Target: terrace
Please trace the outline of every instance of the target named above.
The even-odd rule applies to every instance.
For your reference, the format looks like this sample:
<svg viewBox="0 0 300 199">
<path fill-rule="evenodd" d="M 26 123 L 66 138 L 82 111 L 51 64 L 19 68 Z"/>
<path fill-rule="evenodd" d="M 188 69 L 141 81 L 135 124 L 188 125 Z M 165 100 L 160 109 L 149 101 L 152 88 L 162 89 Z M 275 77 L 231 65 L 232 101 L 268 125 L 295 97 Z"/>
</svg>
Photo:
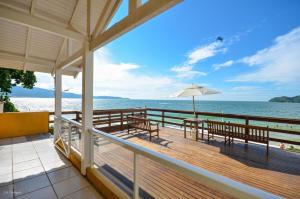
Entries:
<svg viewBox="0 0 300 199">
<path fill-rule="evenodd" d="M 230 146 L 224 144 L 224 139 L 220 137 L 216 137 L 214 141 L 207 142 L 206 126 L 204 130 L 204 139 L 196 141 L 189 132 L 186 139 L 184 138 L 183 131 L 181 127 L 184 118 L 192 117 L 193 112 L 189 111 L 154 109 L 149 108 L 147 109 L 132 109 L 94 110 L 94 124 L 96 128 L 109 134 L 176 159 L 184 161 L 192 165 L 266 191 L 287 198 L 298 198 L 299 194 L 298 190 L 300 177 L 300 170 L 297 166 L 300 162 L 300 155 L 282 150 L 271 145 L 268 157 L 266 151 L 265 145 L 251 142 L 247 143 L 241 140 L 236 139 L 234 144 Z M 139 159 L 142 169 L 139 180 L 140 188 L 147 197 L 154 198 L 164 197 L 179 198 L 224 197 L 224 193 L 212 187 L 208 187 L 185 175 L 160 163 L 153 161 L 145 157 Z M 133 155 L 131 151 L 112 143 L 104 141 L 96 136 L 94 150 L 94 164 L 98 171 L 102 173 L 114 183 L 121 190 L 130 195 L 133 187 L 134 180 L 133 169 Z M 126 116 L 145 114 L 151 121 L 160 122 L 160 138 L 153 137 L 151 143 L 149 140 L 149 135 L 146 131 L 142 131 L 127 133 Z M 252 123 L 256 120 L 262 122 L 266 122 L 270 125 L 287 124 L 299 125 L 300 121 L 290 119 L 211 113 L 196 112 L 198 117 L 210 117 L 214 116 L 215 120 L 227 118 L 237 118 L 246 123 Z M 281 128 L 279 127 L 271 129 L 276 135 L 281 134 L 300 135 L 299 130 L 288 130 Z M 81 112 L 65 111 L 65 116 L 73 119 L 79 121 L 81 120 Z M 286 139 L 275 138 L 271 135 L 272 141 L 294 144 L 300 145 L 299 142 Z M 79 149 L 79 138 L 78 134 L 74 133 L 73 144 Z M 180 112 L 181 117 L 174 117 Z"/>
<path fill-rule="evenodd" d="M 181 116 L 170 115 L 166 109 L 159 114 L 153 109 L 141 109 L 93 111 L 93 52 L 139 25 L 177 4 L 180 0 L 149 0 L 143 3 L 138 0 L 129 0 L 128 15 L 115 24 L 108 26 L 122 1 L 85 0 L 51 1 L 38 0 L 24 1 L 12 1 L 2 0 L 0 4 L 0 65 L 7 68 L 48 73 L 55 76 L 55 95 L 54 134 L 49 136 L 49 112 L 40 112 L 0 113 L 0 154 L 0 194 L 1 198 L 164 198 L 277 198 L 284 197 L 295 198 L 300 196 L 296 189 L 299 185 L 299 159 L 297 155 L 271 148 L 270 155 L 267 160 L 262 146 L 249 143 L 246 151 L 242 142 L 236 143 L 231 147 L 225 147 L 218 138 L 210 143 L 183 138 L 182 131 L 166 127 L 167 124 L 180 126 Z M 158 121 L 162 124 L 161 137 L 150 142 L 143 133 L 130 135 L 124 132 L 127 126 L 126 115 L 144 111 L 152 120 Z M 82 111 L 62 112 L 62 75 L 76 76 L 82 72 Z M 299 120 L 227 115 L 223 114 L 219 117 L 238 117 L 244 119 L 246 123 L 253 120 L 300 125 Z M 298 131 L 271 129 L 286 134 L 300 135 Z M 296 141 L 280 139 L 273 137 L 273 141 L 300 144 Z M 65 113 L 74 114 L 74 118 L 61 116 Z M 217 116 L 213 113 L 198 113 L 200 115 Z M 191 114 L 183 111 L 176 111 L 182 114 Z"/>
</svg>

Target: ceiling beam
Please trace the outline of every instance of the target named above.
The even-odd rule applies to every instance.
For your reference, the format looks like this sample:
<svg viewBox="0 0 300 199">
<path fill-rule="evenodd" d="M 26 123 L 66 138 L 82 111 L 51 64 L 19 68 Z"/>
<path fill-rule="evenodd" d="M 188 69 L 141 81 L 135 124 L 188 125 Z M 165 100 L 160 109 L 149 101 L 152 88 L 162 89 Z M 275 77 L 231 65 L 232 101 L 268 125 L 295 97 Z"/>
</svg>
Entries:
<svg viewBox="0 0 300 199">
<path fill-rule="evenodd" d="M 141 0 L 129 0 L 129 8 L 128 9 L 129 15 L 135 12 L 138 7 L 141 6 Z"/>
<path fill-rule="evenodd" d="M 28 26 L 27 39 L 26 37 L 25 53 L 25 58 L 28 59 L 30 50 L 31 36 L 32 29 L 29 27 Z M 36 6 L 36 0 L 32 0 L 31 3 L 30 10 L 30 14 L 33 15 L 35 6 Z M 24 63 L 24 66 L 23 71 L 26 72 L 26 63 Z"/>
<path fill-rule="evenodd" d="M 183 0 L 148 0 L 148 2 L 147 2 L 136 9 L 134 13 L 132 13 L 118 22 L 91 41 L 90 48 L 90 50 L 95 50 L 103 46 L 108 43 L 124 34 L 132 29 L 148 20 L 168 9 L 173 6 L 182 1 Z"/>
<path fill-rule="evenodd" d="M 37 2 L 37 0 L 32 0 L 31 2 L 30 13 L 33 14 L 34 14 L 34 10 Z"/>
<path fill-rule="evenodd" d="M 28 28 L 27 36 L 26 40 L 25 49 L 25 59 L 28 59 L 30 50 L 31 36 L 31 28 Z M 26 72 L 26 63 L 24 63 L 24 66 L 23 71 Z"/>
<path fill-rule="evenodd" d="M 79 4 L 79 0 L 76 0 L 76 2 L 73 10 L 70 18 L 68 23 L 69 23 L 70 26 L 71 24 L 71 23 L 76 11 Z"/>
<path fill-rule="evenodd" d="M 36 29 L 45 31 L 65 38 L 70 38 L 75 40 L 84 41 L 86 40 L 86 36 L 76 31 L 51 23 L 40 18 L 35 16 L 17 11 L 2 5 L 0 5 L 0 19 L 6 20 L 17 24 L 24 25 L 24 26 Z"/>
<path fill-rule="evenodd" d="M 92 39 L 97 37 L 99 34 L 103 32 L 106 27 L 107 27 L 115 13 L 118 9 L 122 1 L 123 0 L 107 0 L 102 12 L 101 13 L 99 16 L 98 21 L 97 19 L 96 25 L 93 31 L 92 35 Z"/>
<path fill-rule="evenodd" d="M 69 57 L 68 58 L 57 65 L 56 64 L 56 69 L 62 69 L 62 70 L 75 63 L 82 59 L 83 55 L 83 49 L 82 49 L 78 51 Z"/>
</svg>

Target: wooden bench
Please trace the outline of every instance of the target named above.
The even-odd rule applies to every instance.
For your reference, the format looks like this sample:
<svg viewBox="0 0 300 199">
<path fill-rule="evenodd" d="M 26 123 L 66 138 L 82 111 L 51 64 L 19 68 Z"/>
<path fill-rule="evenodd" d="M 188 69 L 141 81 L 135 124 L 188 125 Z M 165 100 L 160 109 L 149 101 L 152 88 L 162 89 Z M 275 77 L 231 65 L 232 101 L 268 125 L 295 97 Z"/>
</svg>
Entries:
<svg viewBox="0 0 300 199">
<path fill-rule="evenodd" d="M 152 134 L 155 133 L 156 133 L 156 136 L 159 137 L 159 123 L 152 124 L 150 120 L 144 117 L 132 116 L 127 116 L 128 135 L 130 133 L 130 129 L 133 128 L 137 133 L 137 129 L 143 130 L 148 132 L 150 135 L 150 142 L 152 139 Z"/>
<path fill-rule="evenodd" d="M 239 124 L 227 122 L 209 121 L 208 119 L 207 123 L 208 129 L 208 142 L 210 138 L 210 135 L 217 135 L 224 136 L 225 141 L 225 145 L 228 141 L 229 144 L 234 142 L 234 138 L 239 139 L 245 140 L 246 144 L 249 141 L 266 144 L 267 146 L 267 156 L 269 152 L 269 131 L 268 127 L 263 127 L 248 125 Z"/>
</svg>

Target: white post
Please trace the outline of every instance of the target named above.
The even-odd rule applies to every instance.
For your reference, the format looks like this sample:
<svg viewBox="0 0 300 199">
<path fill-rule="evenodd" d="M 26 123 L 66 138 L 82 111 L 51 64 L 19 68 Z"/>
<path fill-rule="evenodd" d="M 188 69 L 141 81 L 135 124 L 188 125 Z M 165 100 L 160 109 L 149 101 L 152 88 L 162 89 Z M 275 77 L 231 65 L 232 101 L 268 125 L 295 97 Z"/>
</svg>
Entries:
<svg viewBox="0 0 300 199">
<path fill-rule="evenodd" d="M 62 101 L 61 97 L 62 87 L 62 71 L 59 69 L 55 71 L 55 79 L 54 77 L 55 83 L 55 115 L 56 117 L 60 117 L 62 112 Z M 59 121 L 55 119 L 54 128 L 54 142 L 58 139 L 59 135 L 60 126 L 60 121 Z"/>
<path fill-rule="evenodd" d="M 89 43 L 85 43 L 85 50 L 83 58 L 84 58 L 83 66 L 82 79 L 82 133 L 81 144 L 82 148 L 81 171 L 84 176 L 86 173 L 86 168 L 90 166 L 91 162 L 91 149 L 92 145 L 91 138 L 92 137 L 89 131 L 87 130 L 93 128 L 93 52 L 89 50 Z"/>
<path fill-rule="evenodd" d="M 139 197 L 139 177 L 138 179 L 139 173 L 139 155 L 136 153 L 134 153 L 134 191 L 133 189 L 134 193 L 133 198 L 136 199 L 140 198 Z"/>
</svg>

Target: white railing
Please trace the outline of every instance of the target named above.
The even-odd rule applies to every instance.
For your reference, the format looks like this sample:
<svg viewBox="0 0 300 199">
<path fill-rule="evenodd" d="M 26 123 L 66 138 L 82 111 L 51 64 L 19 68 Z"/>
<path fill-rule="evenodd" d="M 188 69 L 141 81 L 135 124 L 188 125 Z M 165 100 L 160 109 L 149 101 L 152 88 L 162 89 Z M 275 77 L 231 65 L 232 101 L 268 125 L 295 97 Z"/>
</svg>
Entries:
<svg viewBox="0 0 300 199">
<path fill-rule="evenodd" d="M 90 129 L 91 137 L 99 137 L 105 140 L 106 142 L 115 144 L 124 148 L 132 152 L 134 156 L 133 163 L 133 198 L 135 199 L 139 198 L 139 170 L 140 164 L 139 160 L 141 157 L 145 157 L 155 162 L 172 169 L 189 178 L 199 183 L 222 193 L 225 193 L 238 198 L 271 198 L 269 199 L 281 198 L 281 197 L 247 185 L 233 180 L 223 176 L 216 174 L 206 170 L 199 167 L 194 166 L 185 162 L 160 153 L 154 151 L 112 135 L 103 132 L 93 128 L 94 129 Z M 81 129 L 81 124 L 72 120 L 62 117 L 56 119 L 67 122 L 71 125 L 73 125 Z M 91 144 L 91 154 L 94 150 L 94 144 Z M 91 163 L 94 164 L 94 154 L 91 155 L 92 158 Z"/>
<path fill-rule="evenodd" d="M 54 116 L 54 119 L 57 123 L 59 127 L 58 132 L 59 133 L 58 137 L 61 141 L 63 146 L 63 148 L 57 148 L 63 153 L 68 157 L 69 157 L 71 151 L 71 147 L 80 153 L 81 149 L 80 145 L 81 133 L 82 126 L 80 123 L 73 120 L 69 119 L 65 117 L 60 117 Z"/>
</svg>

